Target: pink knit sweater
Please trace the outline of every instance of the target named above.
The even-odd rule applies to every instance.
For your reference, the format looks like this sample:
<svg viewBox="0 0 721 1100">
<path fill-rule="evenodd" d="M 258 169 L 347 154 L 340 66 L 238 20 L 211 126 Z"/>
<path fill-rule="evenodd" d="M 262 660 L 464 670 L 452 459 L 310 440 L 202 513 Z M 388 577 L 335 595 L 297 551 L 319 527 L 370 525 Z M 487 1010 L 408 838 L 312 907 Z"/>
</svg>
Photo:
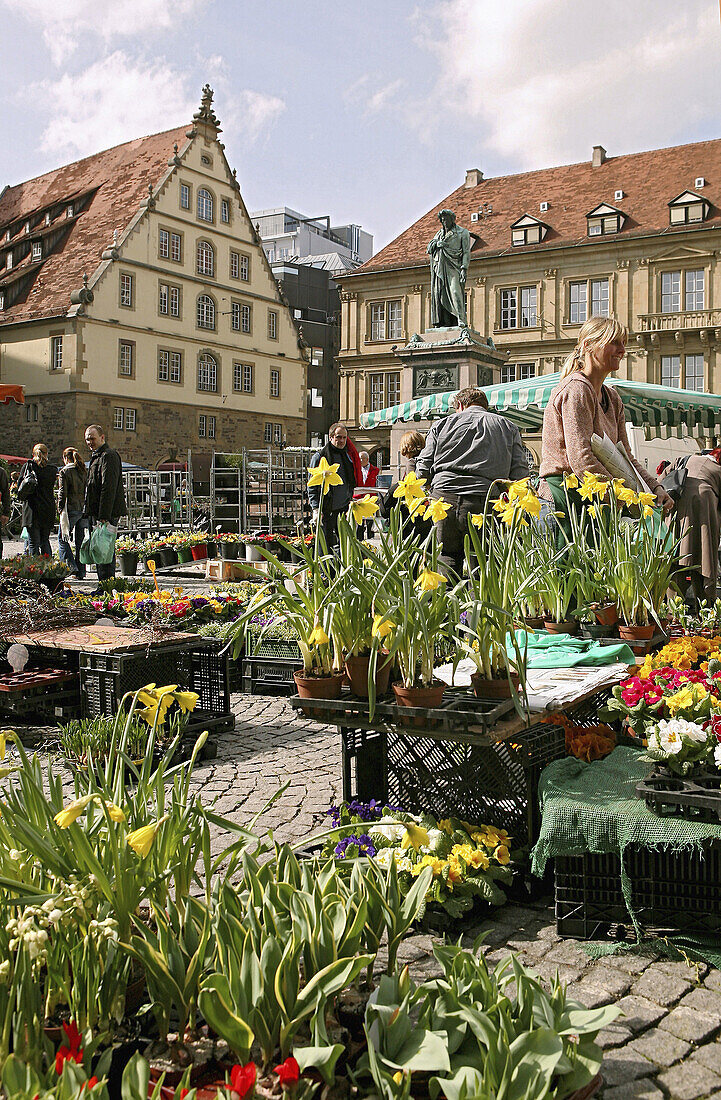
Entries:
<svg viewBox="0 0 721 1100">
<path fill-rule="evenodd" d="M 612 442 L 623 444 L 635 468 L 652 490 L 656 489 L 659 481 L 632 457 L 627 435 L 623 402 L 615 390 L 604 386 L 602 392 L 607 395 L 607 406 L 604 410 L 591 381 L 581 371 L 576 371 L 562 380 L 554 390 L 544 413 L 542 436 L 541 477 L 573 473 L 580 477 L 586 470 L 607 478 L 608 472 L 591 450 L 591 436 L 607 434 Z"/>
</svg>

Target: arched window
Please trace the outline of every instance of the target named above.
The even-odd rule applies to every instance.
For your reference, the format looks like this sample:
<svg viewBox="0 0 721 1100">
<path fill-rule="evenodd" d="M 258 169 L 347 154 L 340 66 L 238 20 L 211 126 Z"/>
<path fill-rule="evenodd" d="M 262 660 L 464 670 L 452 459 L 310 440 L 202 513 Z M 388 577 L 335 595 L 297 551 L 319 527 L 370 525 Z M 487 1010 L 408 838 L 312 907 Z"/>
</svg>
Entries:
<svg viewBox="0 0 721 1100">
<path fill-rule="evenodd" d="M 197 244 L 196 258 L 197 268 L 197 274 L 212 277 L 214 276 L 214 266 L 215 256 L 213 247 L 209 242 L 201 240 Z"/>
<path fill-rule="evenodd" d="M 198 376 L 197 387 L 199 391 L 217 392 L 218 384 L 218 369 L 217 362 L 213 355 L 207 352 L 203 352 L 198 359 Z"/>
<path fill-rule="evenodd" d="M 197 217 L 201 220 L 209 222 L 213 222 L 214 218 L 214 201 L 211 192 L 205 188 L 199 188 L 197 194 Z"/>
<path fill-rule="evenodd" d="M 197 326 L 200 328 L 211 329 L 215 329 L 215 303 L 212 297 L 208 295 L 199 295 L 197 299 Z"/>
</svg>

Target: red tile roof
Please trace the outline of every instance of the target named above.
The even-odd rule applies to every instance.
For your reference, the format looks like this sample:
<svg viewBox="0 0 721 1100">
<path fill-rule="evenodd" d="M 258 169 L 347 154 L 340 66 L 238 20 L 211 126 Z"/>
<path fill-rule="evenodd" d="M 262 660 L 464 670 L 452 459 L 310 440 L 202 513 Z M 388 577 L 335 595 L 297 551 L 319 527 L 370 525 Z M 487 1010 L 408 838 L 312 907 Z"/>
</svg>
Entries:
<svg viewBox="0 0 721 1100">
<path fill-rule="evenodd" d="M 147 196 L 149 183 L 156 187 L 165 172 L 176 141 L 181 149 L 186 142 L 187 126 L 127 142 L 7 189 L 0 197 L 0 256 L 3 252 L 4 234 L 8 226 L 15 230 L 17 222 L 58 203 L 66 204 L 80 196 L 93 194 L 74 218 L 67 221 L 69 231 L 60 239 L 47 257 L 33 264 L 28 258 L 20 262 L 30 274 L 30 268 L 37 268 L 29 293 L 0 313 L 0 324 L 65 314 L 71 305 L 70 293 L 81 288 L 84 273 L 91 275 L 100 262 L 103 250 L 111 246 L 114 229 L 124 230 Z M 50 235 L 65 213 L 49 227 L 39 226 L 29 234 L 29 240 L 37 239 L 42 229 Z M 0 289 L 14 278 L 16 271 L 14 267 L 10 272 L 0 270 Z M 16 235 L 10 241 L 15 247 L 22 238 Z"/>
<path fill-rule="evenodd" d="M 439 229 L 438 212 L 447 207 L 456 213 L 457 221 L 479 237 L 472 244 L 472 257 L 519 251 L 536 250 L 588 241 L 586 215 L 603 201 L 621 210 L 627 217 L 622 231 L 611 238 L 621 241 L 626 237 L 670 231 L 668 203 L 685 190 L 696 191 L 695 178 L 704 176 L 707 184 L 697 192 L 711 205 L 705 224 L 721 226 L 721 139 L 608 158 L 596 168 L 588 162 L 483 180 L 475 187 L 459 187 L 362 266 L 340 278 L 352 278 L 373 272 L 428 263 L 426 245 Z M 511 225 L 526 213 L 548 225 L 549 232 L 541 245 L 511 246 Z M 472 223 L 470 215 L 485 204 L 492 206 L 492 214 Z M 616 189 L 624 192 L 623 199 L 614 199 Z M 549 204 L 547 212 L 540 212 L 541 201 Z M 598 243 L 610 237 L 594 237 L 589 240 Z"/>
</svg>

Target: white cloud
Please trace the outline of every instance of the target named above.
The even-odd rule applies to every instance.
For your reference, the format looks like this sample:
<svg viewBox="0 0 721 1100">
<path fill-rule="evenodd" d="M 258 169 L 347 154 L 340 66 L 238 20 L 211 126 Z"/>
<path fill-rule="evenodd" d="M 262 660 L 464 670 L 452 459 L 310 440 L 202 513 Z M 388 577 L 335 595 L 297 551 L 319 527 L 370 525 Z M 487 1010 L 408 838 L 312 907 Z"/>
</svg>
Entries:
<svg viewBox="0 0 721 1100">
<path fill-rule="evenodd" d="M 285 100 L 274 95 L 248 90 L 244 90 L 234 96 L 231 93 L 223 108 L 225 116 L 224 128 L 227 134 L 232 130 L 235 135 L 241 134 L 248 142 L 253 143 L 267 138 L 270 127 L 286 108 Z"/>
<path fill-rule="evenodd" d="M 370 95 L 367 101 L 367 108 L 368 112 L 373 113 L 380 111 L 395 95 L 400 89 L 404 83 L 402 79 L 396 79 L 380 88 Z"/>
<path fill-rule="evenodd" d="M 688 0 L 682 8 L 672 0 L 607 0 L 601 8 L 596 0 L 442 0 L 432 12 L 425 6 L 417 12 L 417 40 L 438 58 L 440 73 L 432 104 L 437 127 L 446 119 L 480 123 L 479 140 L 517 168 L 531 168 L 587 157 L 593 144 L 604 144 L 612 154 L 684 141 L 692 128 L 706 123 L 715 133 L 719 86 L 718 74 L 719 24 L 718 6 L 708 0 Z"/>
<path fill-rule="evenodd" d="M 195 10 L 206 4 L 208 0 L 106 0 L 94 0 L 93 4 L 84 0 L 0 0 L 0 6 L 42 28 L 43 37 L 55 65 L 61 65 L 77 48 L 79 36 L 88 34 L 100 37 L 106 44 L 116 37 L 138 37 L 159 30 L 174 29 Z"/>
<path fill-rule="evenodd" d="M 397 94 L 404 85 L 404 80 L 400 78 L 395 79 L 379 86 L 378 74 L 364 73 L 345 89 L 343 95 L 344 101 L 353 107 L 360 108 L 366 114 L 374 114 L 380 112 L 397 98 Z"/>
</svg>

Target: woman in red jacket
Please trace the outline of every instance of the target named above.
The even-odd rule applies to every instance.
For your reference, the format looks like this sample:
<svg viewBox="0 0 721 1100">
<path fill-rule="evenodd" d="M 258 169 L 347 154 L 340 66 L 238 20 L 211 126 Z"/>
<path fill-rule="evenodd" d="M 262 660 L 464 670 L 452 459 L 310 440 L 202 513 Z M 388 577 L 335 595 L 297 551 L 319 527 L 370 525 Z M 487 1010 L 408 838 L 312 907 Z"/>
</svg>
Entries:
<svg viewBox="0 0 721 1100">
<path fill-rule="evenodd" d="M 370 463 L 369 453 L 366 451 L 359 452 L 360 477 L 358 479 L 358 488 L 371 488 L 376 486 L 377 478 L 380 471 L 378 467 Z M 361 539 L 365 538 L 372 539 L 374 531 L 373 521 L 371 517 L 358 526 L 358 537 Z"/>
</svg>

